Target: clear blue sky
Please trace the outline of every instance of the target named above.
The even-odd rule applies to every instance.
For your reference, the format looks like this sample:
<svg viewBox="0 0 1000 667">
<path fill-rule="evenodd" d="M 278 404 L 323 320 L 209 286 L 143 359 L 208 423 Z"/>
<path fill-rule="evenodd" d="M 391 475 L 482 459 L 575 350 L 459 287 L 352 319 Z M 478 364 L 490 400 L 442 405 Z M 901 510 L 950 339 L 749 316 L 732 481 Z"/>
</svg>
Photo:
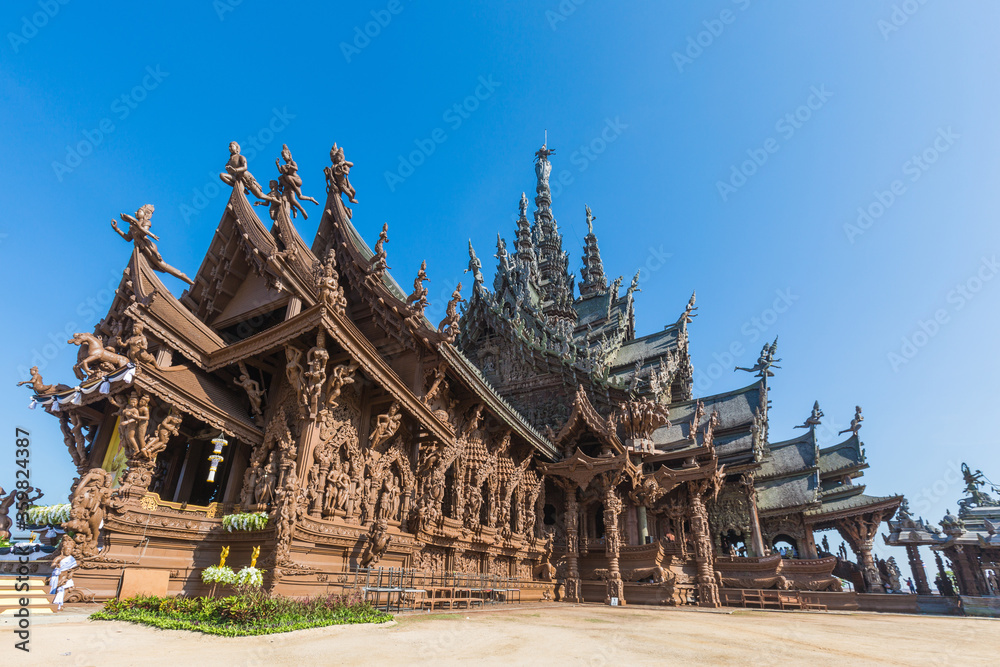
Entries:
<svg viewBox="0 0 1000 667">
<path fill-rule="evenodd" d="M 771 441 L 789 438 L 817 398 L 837 429 L 846 427 L 857 403 L 864 407 L 869 493 L 907 493 L 920 513 L 936 522 L 960 495 L 961 485 L 949 470 L 963 460 L 1000 479 L 1000 456 L 994 432 L 1000 290 L 993 261 L 1000 250 L 998 83 L 1000 6 L 989 2 L 851 1 L 767 4 L 753 0 L 683 3 L 588 0 L 444 3 L 380 1 L 274 9 L 261 2 L 118 3 L 60 5 L 17 0 L 4 5 L 0 49 L 0 169 L 7 192 L 0 232 L 6 315 L 0 480 L 9 489 L 15 424 L 31 430 L 33 474 L 54 503 L 65 495 L 72 469 L 54 418 L 27 410 L 28 391 L 12 386 L 39 353 L 47 382 L 71 381 L 76 348 L 65 344 L 69 332 L 90 329 L 106 308 L 130 249 L 109 228 L 108 220 L 150 202 L 165 259 L 193 276 L 224 208 L 219 179 L 230 140 L 266 142 L 249 167 L 265 183 L 283 142 L 291 145 L 308 193 L 320 198 L 331 143 L 345 145 L 359 199 L 353 220 L 371 242 L 384 221 L 390 224 L 389 264 L 404 284 L 426 257 L 436 315 L 465 267 L 470 236 L 482 257 L 492 256 L 497 230 L 511 238 L 520 192 L 533 189 L 532 155 L 548 129 L 556 175 L 567 172 L 553 206 L 574 264 L 580 264 L 585 203 L 592 207 L 606 268 L 614 276 L 665 263 L 644 275 L 638 302 L 638 331 L 648 334 L 675 320 L 693 289 L 698 289 L 699 315 L 691 329 L 699 395 L 743 387 L 751 378 L 731 366 L 752 364 L 764 340 L 780 334 L 781 369 L 772 381 Z M 316 206 L 299 230 L 310 240 L 321 213 Z M 858 223 L 860 206 L 874 216 Z M 268 124 L 285 128 L 269 138 Z"/>
</svg>

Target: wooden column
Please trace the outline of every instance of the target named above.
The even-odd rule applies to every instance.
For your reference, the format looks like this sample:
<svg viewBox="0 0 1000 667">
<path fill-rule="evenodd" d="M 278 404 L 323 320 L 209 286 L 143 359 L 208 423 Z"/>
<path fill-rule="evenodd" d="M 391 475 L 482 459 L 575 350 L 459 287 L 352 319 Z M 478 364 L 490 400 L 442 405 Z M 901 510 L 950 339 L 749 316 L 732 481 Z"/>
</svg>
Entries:
<svg viewBox="0 0 1000 667">
<path fill-rule="evenodd" d="M 609 485 L 605 495 L 604 512 L 606 554 L 608 561 L 608 572 L 607 593 L 605 603 L 610 605 L 613 598 L 617 598 L 619 605 L 625 605 L 624 587 L 619 568 L 619 558 L 621 542 L 619 527 L 619 518 L 623 505 L 616 492 L 613 485 Z"/>
<path fill-rule="evenodd" d="M 873 558 L 872 551 L 882 518 L 881 510 L 873 513 L 844 518 L 837 521 L 836 526 L 837 530 L 851 547 L 858 560 L 868 592 L 883 592 L 880 574 Z"/>
<path fill-rule="evenodd" d="M 917 590 L 917 594 L 922 595 L 932 595 L 928 582 L 924 566 L 919 554 L 919 549 L 917 545 L 906 545 L 906 550 L 913 579 Z"/>
<path fill-rule="evenodd" d="M 697 574 L 696 579 L 698 590 L 699 606 L 708 607 L 719 607 L 721 603 L 714 570 L 714 557 L 707 510 L 702 497 L 707 490 L 709 484 L 707 480 L 700 480 L 689 485 L 690 505 L 690 520 L 694 545 Z"/>
<path fill-rule="evenodd" d="M 565 599 L 571 602 L 582 602 L 579 570 L 578 565 L 578 527 L 579 505 L 576 495 L 576 485 L 572 481 L 563 485 L 566 493 L 565 521 L 566 527 L 566 549 L 567 573 Z"/>
</svg>

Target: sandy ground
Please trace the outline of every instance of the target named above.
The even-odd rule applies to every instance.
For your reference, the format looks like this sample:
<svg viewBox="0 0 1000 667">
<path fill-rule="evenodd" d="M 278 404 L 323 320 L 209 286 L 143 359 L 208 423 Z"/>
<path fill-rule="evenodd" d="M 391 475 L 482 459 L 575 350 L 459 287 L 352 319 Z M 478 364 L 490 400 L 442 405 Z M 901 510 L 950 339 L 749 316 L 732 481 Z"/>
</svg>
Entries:
<svg viewBox="0 0 1000 667">
<path fill-rule="evenodd" d="M 413 664 L 471 662 L 483 664 L 608 664 L 817 665 L 944 665 L 997 664 L 1000 653 L 1000 620 L 872 614 L 725 611 L 549 604 L 447 613 L 418 613 L 398 615 L 395 622 L 378 626 L 338 626 L 261 637 L 221 638 L 180 631 L 164 631 L 125 623 L 89 621 L 85 615 L 93 609 L 68 609 L 58 616 L 33 618 L 30 657 L 15 649 L 12 620 L 6 617 L 0 622 L 0 665 L 15 656 L 36 665 L 260 665 Z"/>
</svg>

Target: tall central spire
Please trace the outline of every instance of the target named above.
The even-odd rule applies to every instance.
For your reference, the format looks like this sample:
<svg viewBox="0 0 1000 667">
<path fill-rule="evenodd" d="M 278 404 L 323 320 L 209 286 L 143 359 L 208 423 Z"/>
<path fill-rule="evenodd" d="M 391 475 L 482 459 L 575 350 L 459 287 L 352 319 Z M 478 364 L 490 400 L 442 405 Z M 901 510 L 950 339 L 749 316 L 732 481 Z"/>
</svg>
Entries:
<svg viewBox="0 0 1000 667">
<path fill-rule="evenodd" d="M 553 167 L 548 157 L 555 153 L 544 144 L 535 154 L 535 170 L 537 179 L 534 220 L 534 233 L 537 245 L 537 257 L 541 292 L 543 300 L 542 310 L 556 324 L 575 325 L 576 313 L 572 306 L 574 298 L 574 276 L 568 272 L 568 254 L 563 251 L 561 233 L 551 211 L 551 192 L 548 181 Z"/>
</svg>

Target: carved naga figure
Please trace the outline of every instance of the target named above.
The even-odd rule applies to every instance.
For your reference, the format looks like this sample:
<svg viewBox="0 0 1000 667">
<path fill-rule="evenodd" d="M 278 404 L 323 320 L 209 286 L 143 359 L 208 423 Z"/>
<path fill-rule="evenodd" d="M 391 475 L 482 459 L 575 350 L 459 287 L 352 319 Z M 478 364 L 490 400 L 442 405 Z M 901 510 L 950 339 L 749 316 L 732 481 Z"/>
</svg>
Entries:
<svg viewBox="0 0 1000 667">
<path fill-rule="evenodd" d="M 459 303 L 465 303 L 465 299 L 461 296 L 462 284 L 459 282 L 446 307 L 446 316 L 440 323 L 438 328 L 448 342 L 453 342 L 457 336 L 460 317 L 458 310 Z"/>
</svg>

